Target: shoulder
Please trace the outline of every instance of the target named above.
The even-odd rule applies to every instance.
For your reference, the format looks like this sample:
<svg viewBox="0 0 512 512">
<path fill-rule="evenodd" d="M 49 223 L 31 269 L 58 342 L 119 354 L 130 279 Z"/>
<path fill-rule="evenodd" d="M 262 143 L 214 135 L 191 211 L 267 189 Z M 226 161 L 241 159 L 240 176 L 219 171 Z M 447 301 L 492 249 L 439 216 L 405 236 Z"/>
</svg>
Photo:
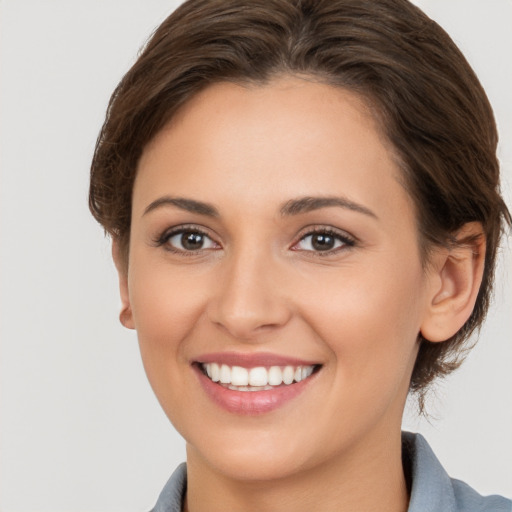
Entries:
<svg viewBox="0 0 512 512">
<path fill-rule="evenodd" d="M 480 512 L 512 512 L 512 501 L 501 496 L 496 495 L 486 496 L 482 496 L 467 484 L 459 480 L 451 479 L 453 489 L 458 508 L 457 510 L 463 511 Z"/>
<path fill-rule="evenodd" d="M 409 460 L 411 472 L 411 498 L 408 512 L 512 512 L 512 501 L 503 497 L 494 495 L 484 497 L 465 483 L 449 477 L 425 439 L 421 435 L 404 432 L 402 437 L 404 457 Z"/>
<path fill-rule="evenodd" d="M 186 489 L 187 481 L 186 464 L 182 462 L 176 469 L 167 482 L 159 496 L 159 497 L 155 506 L 150 512 L 181 512 Z"/>
</svg>

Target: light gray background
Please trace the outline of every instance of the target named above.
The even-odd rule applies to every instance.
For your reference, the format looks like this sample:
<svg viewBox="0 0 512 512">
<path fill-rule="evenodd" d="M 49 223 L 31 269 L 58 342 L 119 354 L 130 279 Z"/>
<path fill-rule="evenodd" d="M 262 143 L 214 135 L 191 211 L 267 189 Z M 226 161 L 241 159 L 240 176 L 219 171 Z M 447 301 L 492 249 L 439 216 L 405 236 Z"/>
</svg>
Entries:
<svg viewBox="0 0 512 512">
<path fill-rule="evenodd" d="M 65 0 L 0 0 L 1 60 L 1 225 L 0 482 L 0 509 L 4 512 L 144 511 L 150 508 L 171 471 L 185 457 L 183 442 L 166 420 L 148 386 L 139 358 L 135 334 L 119 326 L 117 285 L 108 242 L 87 210 L 88 166 L 110 93 L 152 30 L 180 2 L 159 0 L 91 0 L 84 2 Z M 404 427 L 424 433 L 451 475 L 464 479 L 483 493 L 512 494 L 512 314 L 511 249 L 508 241 L 501 260 L 495 304 L 478 345 L 463 368 L 441 386 L 429 409 L 437 419 L 427 422 L 408 412 Z M 417 0 L 419 4 L 455 38 L 478 73 L 495 108 L 501 134 L 500 158 L 503 164 L 505 193 L 510 206 L 512 184 L 512 2 L 508 0 Z"/>
</svg>

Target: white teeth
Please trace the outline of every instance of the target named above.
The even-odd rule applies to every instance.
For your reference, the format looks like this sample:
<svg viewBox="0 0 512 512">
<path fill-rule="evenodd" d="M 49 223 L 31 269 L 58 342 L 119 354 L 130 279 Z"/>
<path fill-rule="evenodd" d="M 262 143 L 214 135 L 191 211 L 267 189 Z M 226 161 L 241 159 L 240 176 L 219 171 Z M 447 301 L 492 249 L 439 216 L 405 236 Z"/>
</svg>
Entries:
<svg viewBox="0 0 512 512">
<path fill-rule="evenodd" d="M 224 364 L 220 366 L 220 382 L 224 384 L 230 384 L 231 382 L 231 371 L 230 367 Z"/>
<path fill-rule="evenodd" d="M 219 382 L 230 389 L 241 391 L 255 391 L 272 389 L 272 386 L 289 385 L 295 382 L 299 382 L 309 377 L 314 372 L 314 365 L 304 366 L 293 366 L 289 365 L 284 367 L 276 366 L 272 366 L 268 368 L 262 367 L 256 367 L 249 369 L 238 366 L 231 367 L 225 364 L 220 365 L 217 363 L 206 363 L 201 365 L 207 376 L 214 382 Z"/>
<path fill-rule="evenodd" d="M 217 363 L 214 363 L 206 365 L 207 369 L 207 374 L 208 372 L 208 366 L 210 369 L 211 375 L 210 379 L 214 382 L 218 382 L 220 378 L 220 369 L 218 364 Z"/>
<path fill-rule="evenodd" d="M 249 373 L 247 369 L 239 366 L 234 366 L 231 370 L 231 384 L 237 386 L 247 386 L 249 383 Z"/>
<path fill-rule="evenodd" d="M 272 386 L 266 385 L 268 386 L 241 386 L 227 385 L 227 388 L 236 391 L 252 392 L 255 391 L 269 390 L 273 389 Z"/>
<path fill-rule="evenodd" d="M 292 383 L 294 379 L 295 369 L 291 366 L 286 366 L 283 371 L 283 380 L 284 384 L 288 385 Z"/>
<path fill-rule="evenodd" d="M 275 386 L 281 385 L 281 384 L 283 380 L 283 376 L 281 368 L 276 366 L 271 366 L 268 372 L 268 384 Z"/>
<path fill-rule="evenodd" d="M 268 373 L 265 367 L 258 367 L 252 368 L 249 372 L 249 384 L 252 386 L 266 386 L 268 383 Z"/>
</svg>

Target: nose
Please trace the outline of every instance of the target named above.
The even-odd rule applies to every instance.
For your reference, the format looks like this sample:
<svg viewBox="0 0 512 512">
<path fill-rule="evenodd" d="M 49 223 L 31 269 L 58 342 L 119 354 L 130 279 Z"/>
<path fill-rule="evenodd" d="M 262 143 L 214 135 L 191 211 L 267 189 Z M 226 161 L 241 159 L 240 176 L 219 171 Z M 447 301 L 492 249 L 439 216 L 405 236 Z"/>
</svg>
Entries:
<svg viewBox="0 0 512 512">
<path fill-rule="evenodd" d="M 282 279 L 282 274 L 276 261 L 271 255 L 263 253 L 256 253 L 232 255 L 222 262 L 218 277 L 218 287 L 208 306 L 208 317 L 215 325 L 226 332 L 231 336 L 239 340 L 257 342 L 261 335 L 284 326 L 289 320 L 291 316 L 291 306 L 285 295 Z"/>
</svg>

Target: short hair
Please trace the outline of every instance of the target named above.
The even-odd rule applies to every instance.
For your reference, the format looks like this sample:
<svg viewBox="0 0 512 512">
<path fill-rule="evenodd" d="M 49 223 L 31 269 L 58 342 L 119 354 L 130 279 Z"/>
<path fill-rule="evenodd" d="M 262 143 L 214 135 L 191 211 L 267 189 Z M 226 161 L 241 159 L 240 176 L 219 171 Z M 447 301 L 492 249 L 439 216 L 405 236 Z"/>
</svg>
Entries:
<svg viewBox="0 0 512 512">
<path fill-rule="evenodd" d="M 469 336 L 483 322 L 491 297 L 497 251 L 505 223 L 511 224 L 511 216 L 499 192 L 499 165 L 496 155 L 498 137 L 493 113 L 485 93 L 470 65 L 445 31 L 408 0 L 187 0 L 157 28 L 138 58 L 112 94 L 102 129 L 98 138 L 92 163 L 89 205 L 94 216 L 118 242 L 127 258 L 131 218 L 131 196 L 139 159 L 145 147 L 189 99 L 211 84 L 221 82 L 263 85 L 282 74 L 309 76 L 328 84 L 354 92 L 364 99 L 397 154 L 404 184 L 415 205 L 423 264 L 428 264 L 429 248 L 467 242 L 455 240 L 454 234 L 466 223 L 476 221 L 482 224 L 486 245 L 483 279 L 473 312 L 462 328 L 452 337 L 441 343 L 431 343 L 419 335 L 420 346 L 409 389 L 418 393 L 421 410 L 428 385 L 437 377 L 445 376 L 459 366 L 466 352 Z"/>
</svg>

